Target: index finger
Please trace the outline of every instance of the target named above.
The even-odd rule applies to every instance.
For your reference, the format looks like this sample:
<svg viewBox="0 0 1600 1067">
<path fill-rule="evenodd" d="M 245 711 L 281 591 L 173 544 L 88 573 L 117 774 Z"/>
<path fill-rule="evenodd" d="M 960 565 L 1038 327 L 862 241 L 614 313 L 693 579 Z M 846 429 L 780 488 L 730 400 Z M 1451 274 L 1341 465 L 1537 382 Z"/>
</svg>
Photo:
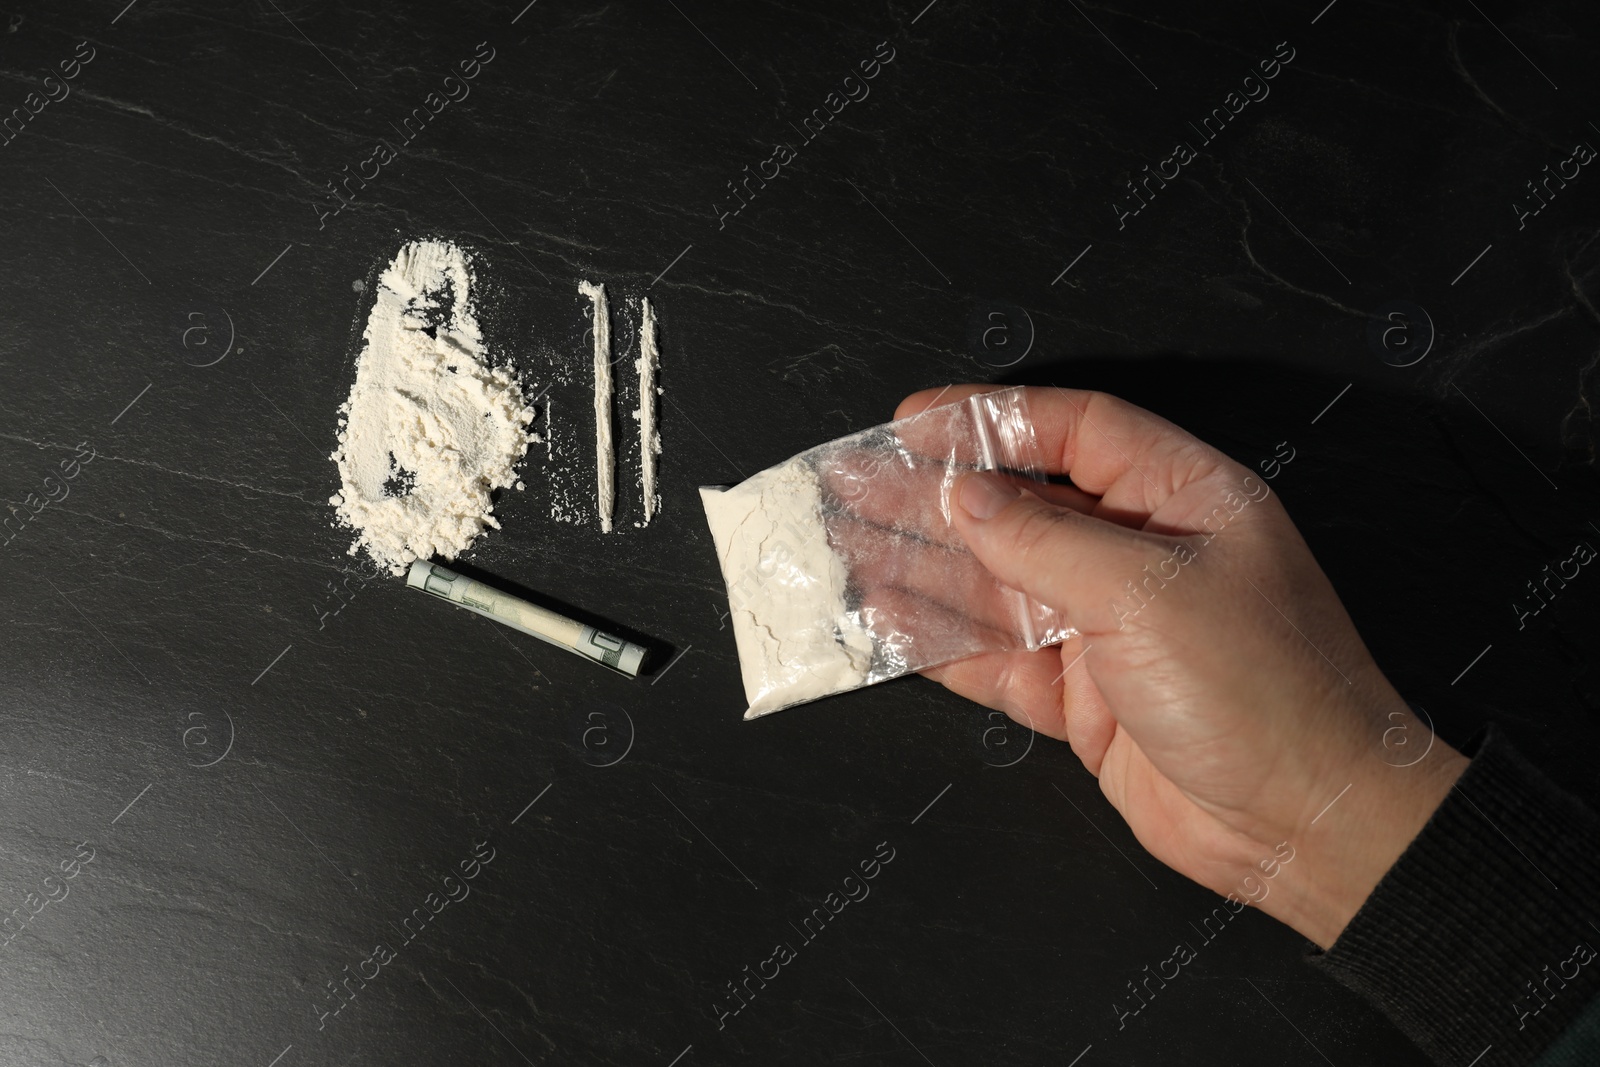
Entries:
<svg viewBox="0 0 1600 1067">
<path fill-rule="evenodd" d="M 1115 485 L 1132 479 L 1143 484 L 1127 495 L 1140 499 L 1150 510 L 1222 459 L 1221 455 L 1179 427 L 1146 410 L 1103 392 L 1055 387 L 1025 387 L 1024 392 L 1035 435 L 1049 474 L 1067 474 L 1081 490 L 1105 497 Z M 919 391 L 903 400 L 894 414 L 898 420 L 936 407 L 964 401 L 974 395 L 1008 387 L 982 384 L 963 384 Z"/>
</svg>

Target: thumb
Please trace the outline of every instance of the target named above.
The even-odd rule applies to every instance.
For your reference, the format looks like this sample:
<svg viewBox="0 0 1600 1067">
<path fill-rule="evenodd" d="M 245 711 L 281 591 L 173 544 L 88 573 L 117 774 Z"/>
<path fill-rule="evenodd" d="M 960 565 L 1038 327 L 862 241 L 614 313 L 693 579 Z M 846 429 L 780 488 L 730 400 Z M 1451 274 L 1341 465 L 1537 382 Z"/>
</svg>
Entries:
<svg viewBox="0 0 1600 1067">
<path fill-rule="evenodd" d="M 1113 609 L 1124 584 L 1141 576 L 1143 567 L 1155 565 L 1172 552 L 1168 540 L 1048 503 L 993 472 L 975 472 L 962 475 L 953 486 L 951 515 L 955 527 L 979 561 L 998 581 L 1066 614 L 1079 631 L 1096 632 L 1118 628 Z"/>
</svg>

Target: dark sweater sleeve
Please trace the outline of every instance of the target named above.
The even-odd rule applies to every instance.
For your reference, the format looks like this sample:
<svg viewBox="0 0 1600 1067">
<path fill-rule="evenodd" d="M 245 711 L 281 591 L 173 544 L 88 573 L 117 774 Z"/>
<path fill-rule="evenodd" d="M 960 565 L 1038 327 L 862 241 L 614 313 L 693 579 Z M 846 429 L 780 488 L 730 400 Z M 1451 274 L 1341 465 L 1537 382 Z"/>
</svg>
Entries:
<svg viewBox="0 0 1600 1067">
<path fill-rule="evenodd" d="M 1425 1052 L 1449 1067 L 1531 1065 L 1549 1050 L 1552 1065 L 1575 1044 L 1580 1055 L 1600 1040 L 1595 1023 L 1600 987 L 1600 940 L 1600 817 L 1542 775 L 1491 728 L 1465 753 L 1473 758 L 1454 788 L 1329 950 L 1311 955 L 1310 963 L 1374 1003 Z M 1600 1064 L 1599 1052 L 1570 1062 Z"/>
</svg>

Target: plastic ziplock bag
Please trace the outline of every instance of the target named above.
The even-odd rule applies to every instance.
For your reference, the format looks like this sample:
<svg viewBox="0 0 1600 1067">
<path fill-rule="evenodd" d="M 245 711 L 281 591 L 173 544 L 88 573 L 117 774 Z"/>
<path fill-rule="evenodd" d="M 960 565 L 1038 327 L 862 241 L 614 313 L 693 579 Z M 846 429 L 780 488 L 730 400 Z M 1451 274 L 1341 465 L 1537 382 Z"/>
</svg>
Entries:
<svg viewBox="0 0 1600 1067">
<path fill-rule="evenodd" d="M 998 582 L 967 549 L 951 522 L 951 489 L 964 470 L 997 470 L 1025 480 L 1043 481 L 1046 475 L 1022 388 L 983 393 L 814 447 L 731 488 L 702 487 L 701 494 L 726 586 L 748 708 L 746 719 L 988 651 L 1035 649 L 1064 640 L 1075 633 L 1056 611 Z"/>
</svg>

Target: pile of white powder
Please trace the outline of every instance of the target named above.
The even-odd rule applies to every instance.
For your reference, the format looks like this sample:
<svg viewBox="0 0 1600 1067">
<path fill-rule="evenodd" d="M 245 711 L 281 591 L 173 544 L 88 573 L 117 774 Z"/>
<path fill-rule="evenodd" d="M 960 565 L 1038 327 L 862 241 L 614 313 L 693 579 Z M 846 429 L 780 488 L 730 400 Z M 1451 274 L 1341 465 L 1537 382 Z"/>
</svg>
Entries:
<svg viewBox="0 0 1600 1067">
<path fill-rule="evenodd" d="M 527 430 L 534 413 L 513 373 L 488 367 L 482 336 L 473 311 L 470 260 L 459 247 L 439 240 L 406 243 L 379 279 L 351 394 L 340 410 L 339 446 L 332 455 L 343 483 L 332 499 L 340 520 L 358 531 L 349 553 L 365 548 L 374 560 L 400 575 L 414 559 L 455 558 L 487 526 L 499 527 L 492 515 L 491 490 L 516 484 L 515 468 L 535 436 Z"/>
</svg>

